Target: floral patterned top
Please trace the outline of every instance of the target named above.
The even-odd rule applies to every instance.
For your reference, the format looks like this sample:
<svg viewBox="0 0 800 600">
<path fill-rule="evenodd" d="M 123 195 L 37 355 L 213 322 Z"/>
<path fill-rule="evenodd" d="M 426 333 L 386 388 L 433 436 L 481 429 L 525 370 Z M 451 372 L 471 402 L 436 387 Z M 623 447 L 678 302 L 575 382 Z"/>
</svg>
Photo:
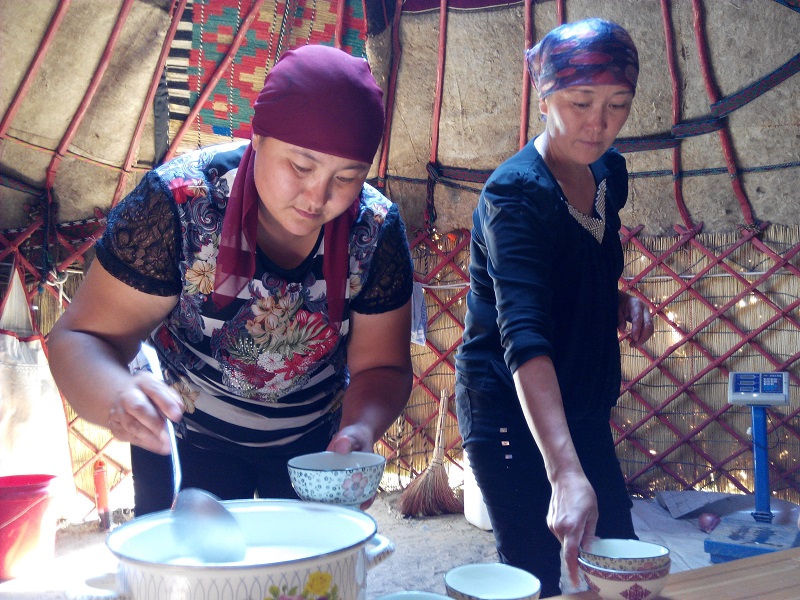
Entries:
<svg viewBox="0 0 800 600">
<path fill-rule="evenodd" d="M 396 205 L 366 183 L 362 189 L 359 213 L 350 234 L 350 272 L 343 320 L 338 330 L 328 323 L 325 281 L 322 274 L 323 240 L 321 235 L 312 253 L 297 267 L 286 271 L 258 251 L 254 279 L 232 303 L 218 311 L 211 300 L 220 232 L 230 190 L 247 141 L 204 148 L 181 156 L 148 173 L 132 193 L 110 212 L 106 231 L 96 246 L 98 260 L 109 273 L 135 289 L 154 295 L 179 295 L 179 303 L 150 337 L 161 359 L 165 380 L 178 390 L 184 400 L 184 421 L 194 440 L 202 437 L 256 447 L 285 445 L 318 426 L 335 427 L 340 415 L 340 400 L 349 378 L 345 362 L 350 309 L 363 314 L 376 314 L 400 308 L 412 295 L 412 265 L 405 230 Z"/>
</svg>

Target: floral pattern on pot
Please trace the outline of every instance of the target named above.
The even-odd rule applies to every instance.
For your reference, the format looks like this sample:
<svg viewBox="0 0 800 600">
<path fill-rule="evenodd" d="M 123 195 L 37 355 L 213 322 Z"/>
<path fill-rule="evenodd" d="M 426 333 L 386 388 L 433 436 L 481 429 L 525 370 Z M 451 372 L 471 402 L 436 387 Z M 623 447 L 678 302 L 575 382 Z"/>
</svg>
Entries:
<svg viewBox="0 0 800 600">
<path fill-rule="evenodd" d="M 288 589 L 285 585 L 280 588 L 277 586 L 270 587 L 269 591 L 271 595 L 266 597 L 265 600 L 341 600 L 342 598 L 339 593 L 338 586 L 333 583 L 331 574 L 320 571 L 318 571 L 310 574 L 301 592 L 295 587 Z"/>
<path fill-rule="evenodd" d="M 307 569 L 284 569 L 268 568 L 260 570 L 235 568 L 229 569 L 210 567 L 203 573 L 194 572 L 191 577 L 173 576 L 141 565 L 133 566 L 121 563 L 118 572 L 118 580 L 125 595 L 133 600 L 217 600 L 223 598 L 238 600 L 343 600 L 366 598 L 366 562 L 359 559 L 363 551 L 353 555 L 341 557 L 323 567 L 329 570 L 322 570 L 318 567 Z"/>
</svg>

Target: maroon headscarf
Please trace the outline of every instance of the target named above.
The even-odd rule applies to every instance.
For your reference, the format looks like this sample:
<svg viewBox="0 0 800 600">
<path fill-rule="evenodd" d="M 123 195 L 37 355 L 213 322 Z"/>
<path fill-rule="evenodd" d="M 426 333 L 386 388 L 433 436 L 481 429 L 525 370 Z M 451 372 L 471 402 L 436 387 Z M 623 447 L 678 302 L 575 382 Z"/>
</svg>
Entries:
<svg viewBox="0 0 800 600">
<path fill-rule="evenodd" d="M 254 105 L 253 133 L 319 152 L 371 164 L 383 134 L 384 114 L 381 89 L 374 80 L 367 62 L 332 47 L 317 45 L 308 45 L 285 53 L 271 71 Z M 214 303 L 219 309 L 229 304 L 252 279 L 254 274 L 259 200 L 253 173 L 254 153 L 251 144 L 246 148 L 233 184 L 223 224 L 215 273 Z M 349 233 L 359 209 L 360 193 L 347 211 L 324 226 L 323 274 L 326 282 L 329 320 L 332 324 L 341 323 L 349 274 Z"/>
<path fill-rule="evenodd" d="M 618 84 L 628 86 L 635 93 L 639 71 L 638 52 L 628 32 L 618 24 L 597 18 L 590 18 L 580 21 L 562 25 L 552 30 L 535 46 L 526 52 L 527 65 L 540 99 L 545 98 L 556 91 L 572 86 L 586 85 Z"/>
</svg>

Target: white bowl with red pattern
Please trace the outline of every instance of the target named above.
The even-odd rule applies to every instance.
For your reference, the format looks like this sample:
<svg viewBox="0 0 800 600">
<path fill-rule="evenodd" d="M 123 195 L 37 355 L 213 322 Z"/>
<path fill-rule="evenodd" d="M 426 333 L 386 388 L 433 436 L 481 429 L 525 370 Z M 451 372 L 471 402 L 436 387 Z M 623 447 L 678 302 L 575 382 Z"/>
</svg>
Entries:
<svg viewBox="0 0 800 600">
<path fill-rule="evenodd" d="M 591 564 L 579 556 L 578 560 L 580 569 L 589 586 L 593 590 L 604 600 L 629 600 L 634 599 L 641 600 L 645 599 L 650 600 L 658 598 L 666 582 L 666 578 L 670 570 L 670 563 L 656 569 L 649 570 L 627 571 L 612 569 L 605 569 Z"/>
<path fill-rule="evenodd" d="M 606 538 L 604 539 L 596 539 L 580 549 L 579 554 L 584 561 L 596 567 L 621 571 L 642 571 L 658 569 L 671 564 L 670 551 L 667 547 L 658 544 L 632 539 L 624 539 Z"/>
<path fill-rule="evenodd" d="M 526 571 L 510 565 L 499 563 L 474 563 L 459 566 L 449 570 L 445 575 L 445 584 L 447 595 L 454 600 L 538 600 L 541 590 L 541 584 L 539 579 Z"/>
</svg>

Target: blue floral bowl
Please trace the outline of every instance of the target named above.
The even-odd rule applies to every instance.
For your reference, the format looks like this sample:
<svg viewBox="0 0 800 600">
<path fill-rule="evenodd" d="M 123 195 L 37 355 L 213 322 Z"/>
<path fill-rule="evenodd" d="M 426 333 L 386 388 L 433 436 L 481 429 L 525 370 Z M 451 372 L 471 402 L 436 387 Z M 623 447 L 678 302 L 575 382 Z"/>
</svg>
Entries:
<svg viewBox="0 0 800 600">
<path fill-rule="evenodd" d="M 335 504 L 353 507 L 358 507 L 376 494 L 385 468 L 385 458 L 379 454 L 367 452 L 354 452 L 343 454 L 327 451 L 298 456 L 288 460 L 288 472 L 295 491 L 302 500 Z"/>
</svg>

